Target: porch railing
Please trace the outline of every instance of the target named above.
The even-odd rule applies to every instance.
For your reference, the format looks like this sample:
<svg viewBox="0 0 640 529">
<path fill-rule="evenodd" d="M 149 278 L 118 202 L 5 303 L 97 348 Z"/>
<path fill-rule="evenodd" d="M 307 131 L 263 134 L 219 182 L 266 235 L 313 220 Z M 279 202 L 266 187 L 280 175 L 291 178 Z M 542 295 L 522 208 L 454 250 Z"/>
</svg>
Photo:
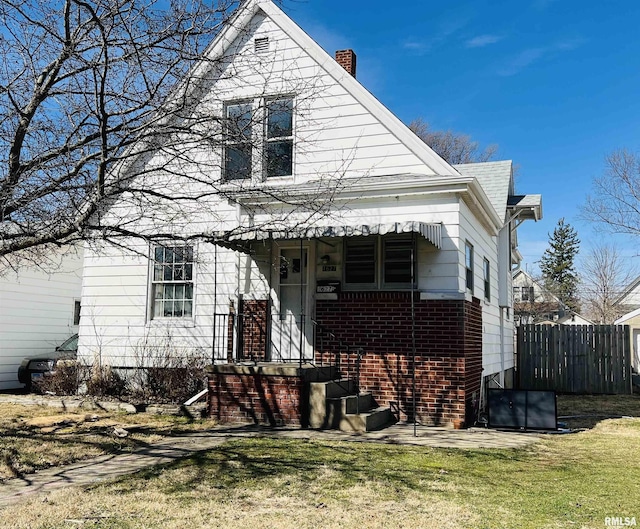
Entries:
<svg viewBox="0 0 640 529">
<path fill-rule="evenodd" d="M 282 315 L 275 313 L 270 314 L 267 321 L 249 330 L 245 327 L 255 318 L 255 314 L 232 313 L 214 313 L 212 349 L 212 363 L 224 363 L 236 361 L 256 361 L 260 359 L 266 361 L 312 363 L 320 366 L 333 365 L 349 385 L 353 384 L 355 391 L 359 393 L 360 385 L 361 365 L 364 351 L 362 347 L 353 345 L 342 339 L 332 330 L 313 319 L 290 314 Z M 311 347 L 308 347 L 306 333 L 308 323 L 312 325 L 313 335 Z"/>
</svg>

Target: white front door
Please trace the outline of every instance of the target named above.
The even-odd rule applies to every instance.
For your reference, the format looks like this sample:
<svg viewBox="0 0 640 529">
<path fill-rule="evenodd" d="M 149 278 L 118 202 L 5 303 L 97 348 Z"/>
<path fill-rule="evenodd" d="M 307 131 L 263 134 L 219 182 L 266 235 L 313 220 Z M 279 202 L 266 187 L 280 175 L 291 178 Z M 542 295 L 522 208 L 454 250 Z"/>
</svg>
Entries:
<svg viewBox="0 0 640 529">
<path fill-rule="evenodd" d="M 274 296 L 271 335 L 271 360 L 275 362 L 281 361 L 286 362 L 290 361 L 309 360 L 313 358 L 312 339 L 313 331 L 311 321 L 311 297 L 308 290 L 309 284 L 309 253 L 307 247 L 279 248 L 277 255 L 276 270 L 276 284 L 273 292 Z"/>
</svg>

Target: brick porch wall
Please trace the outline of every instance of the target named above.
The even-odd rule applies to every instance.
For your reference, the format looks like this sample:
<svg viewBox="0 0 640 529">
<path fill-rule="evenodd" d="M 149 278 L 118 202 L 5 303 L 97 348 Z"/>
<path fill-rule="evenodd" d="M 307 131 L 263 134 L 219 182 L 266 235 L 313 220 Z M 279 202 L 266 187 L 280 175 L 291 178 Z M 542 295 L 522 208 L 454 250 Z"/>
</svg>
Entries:
<svg viewBox="0 0 640 529">
<path fill-rule="evenodd" d="M 240 306 L 240 312 L 242 315 L 242 341 L 243 345 L 242 356 L 242 360 L 257 361 L 267 361 L 268 339 L 268 321 L 269 302 L 266 300 L 243 300 Z"/>
<path fill-rule="evenodd" d="M 209 415 L 222 423 L 248 422 L 259 424 L 305 426 L 307 394 L 306 383 L 302 377 L 249 374 L 208 373 L 209 401 Z"/>
<path fill-rule="evenodd" d="M 424 424 L 451 424 L 460 420 L 468 424 L 472 421 L 473 400 L 478 396 L 482 366 L 482 310 L 478 299 L 468 302 L 461 300 L 421 300 L 417 297 L 415 302 L 416 364 L 416 400 L 415 413 L 418 421 Z M 360 374 L 360 389 L 372 392 L 380 405 L 389 406 L 399 420 L 413 420 L 412 379 L 411 292 L 367 292 L 345 292 L 340 294 L 338 300 L 318 300 L 316 306 L 316 318 L 319 323 L 334 332 L 339 341 L 364 348 Z M 341 370 L 355 374 L 354 354 L 350 364 L 346 354 L 340 354 Z M 335 355 L 330 354 L 332 343 L 324 345 L 325 351 L 316 352 L 317 360 L 335 361 Z"/>
</svg>

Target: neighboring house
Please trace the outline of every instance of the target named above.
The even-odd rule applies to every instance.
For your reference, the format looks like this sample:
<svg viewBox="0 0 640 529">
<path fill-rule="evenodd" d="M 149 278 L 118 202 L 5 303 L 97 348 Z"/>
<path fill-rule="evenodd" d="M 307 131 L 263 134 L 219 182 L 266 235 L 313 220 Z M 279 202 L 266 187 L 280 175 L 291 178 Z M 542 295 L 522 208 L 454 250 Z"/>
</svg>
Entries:
<svg viewBox="0 0 640 529">
<path fill-rule="evenodd" d="M 636 373 L 640 373 L 640 307 L 622 316 L 617 320 L 615 321 L 615 325 L 628 325 L 630 328 L 630 334 L 632 357 L 632 366 Z"/>
<path fill-rule="evenodd" d="M 564 306 L 560 299 L 549 291 L 538 281 L 532 278 L 530 274 L 521 269 L 517 269 L 513 273 L 514 316 L 516 325 L 523 324 L 548 324 L 571 325 L 595 325 L 592 321 Z"/>
<path fill-rule="evenodd" d="M 82 278 L 82 253 L 67 249 L 50 251 L 40 266 L 23 264 L 14 269 L 6 268 L 0 272 L 0 390 L 16 389 L 24 386 L 18 382 L 17 375 L 18 367 L 23 359 L 28 356 L 52 351 L 68 337 L 78 332 Z"/>
<path fill-rule="evenodd" d="M 630 283 L 620 296 L 614 303 L 615 306 L 620 309 L 619 315 L 622 312 L 630 312 L 640 307 L 640 275 Z"/>
<path fill-rule="evenodd" d="M 185 197 L 195 184 L 186 175 L 199 172 L 198 161 L 207 161 L 206 177 L 220 186 L 218 196 L 200 199 L 187 223 L 174 214 L 170 226 L 177 235 L 188 236 L 191 229 L 209 230 L 207 239 L 147 245 L 135 240 L 98 252 L 86 249 L 79 355 L 121 368 L 136 368 L 164 348 L 205 356 L 215 365 L 210 371 L 210 412 L 221 420 L 243 419 L 303 424 L 308 379 L 341 375 L 359 378 L 360 390 L 369 392 L 399 420 L 416 419 L 425 424 L 471 422 L 480 397 L 482 377 L 508 383 L 514 367 L 511 267 L 518 261 L 515 230 L 520 221 L 542 217 L 540 195 L 515 195 L 511 161 L 452 166 L 435 154 L 355 79 L 356 57 L 349 49 L 337 53 L 335 61 L 269 0 L 248 0 L 206 52 L 219 67 L 193 81 L 199 95 L 195 107 L 203 107 L 229 138 L 221 148 L 200 150 L 200 157 L 172 172 L 161 150 L 145 159 Z M 132 221 L 143 227 L 167 217 L 150 201 L 145 219 Z M 206 203 L 208 214 L 195 209 Z"/>
<path fill-rule="evenodd" d="M 516 269 L 513 274 L 513 288 L 514 312 L 516 324 L 525 324 L 549 322 L 557 322 L 559 318 L 563 318 L 568 311 L 559 298 L 550 292 L 539 282 L 532 278 L 530 274 L 521 269 Z"/>
</svg>

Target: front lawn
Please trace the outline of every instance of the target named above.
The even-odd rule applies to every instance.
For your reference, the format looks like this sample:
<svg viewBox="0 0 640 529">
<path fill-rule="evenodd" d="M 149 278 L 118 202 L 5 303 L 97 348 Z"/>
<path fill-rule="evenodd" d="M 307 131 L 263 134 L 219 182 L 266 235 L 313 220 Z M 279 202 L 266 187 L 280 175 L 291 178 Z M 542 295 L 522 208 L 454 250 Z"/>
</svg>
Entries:
<svg viewBox="0 0 640 529">
<path fill-rule="evenodd" d="M 576 434 L 551 436 L 525 450 L 469 450 L 435 449 L 365 443 L 308 441 L 263 438 L 231 441 L 214 450 L 169 466 L 150 469 L 140 474 L 84 491 L 59 491 L 25 503 L 2 511 L 3 528 L 58 529 L 74 527 L 140 529 L 145 528 L 327 528 L 530 528 L 604 528 L 606 516 L 634 516 L 640 524 L 640 419 L 602 421 L 594 429 Z"/>
</svg>

